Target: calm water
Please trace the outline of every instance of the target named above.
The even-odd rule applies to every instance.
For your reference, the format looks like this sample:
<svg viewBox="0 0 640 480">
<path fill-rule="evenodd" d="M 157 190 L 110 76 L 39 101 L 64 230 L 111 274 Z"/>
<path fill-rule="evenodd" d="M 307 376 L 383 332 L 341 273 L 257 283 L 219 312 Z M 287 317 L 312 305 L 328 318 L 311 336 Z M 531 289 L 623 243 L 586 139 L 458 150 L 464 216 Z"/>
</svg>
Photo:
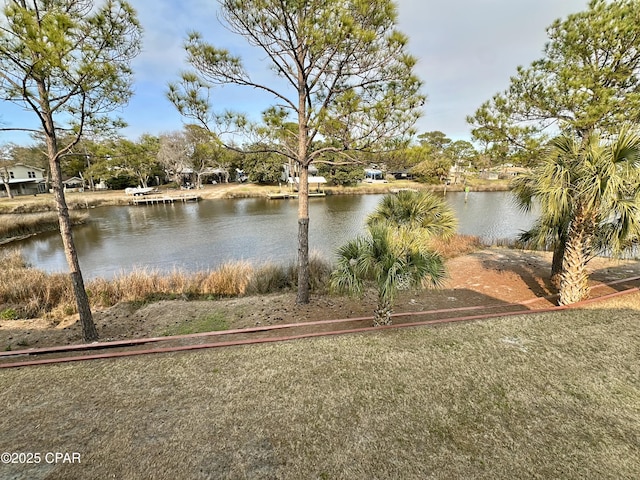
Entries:
<svg viewBox="0 0 640 480">
<path fill-rule="evenodd" d="M 208 269 L 230 260 L 247 260 L 258 263 L 270 261 L 281 263 L 294 260 L 297 247 L 297 200 L 240 199 L 236 200 L 204 200 L 198 203 L 120 207 L 104 207 L 91 210 L 91 222 L 73 230 L 82 269 L 86 278 L 107 277 L 137 267 L 146 267 L 166 271 L 176 268 L 188 270 Z M 334 196 L 310 199 L 310 247 L 328 257 L 343 243 L 364 231 L 364 220 L 375 208 L 382 197 L 377 195 L 357 195 L 353 196 Z M 446 198 L 457 213 L 460 233 L 477 235 L 486 240 L 512 238 L 531 225 L 533 217 L 517 210 L 508 192 L 470 192 L 466 204 L 463 193 L 448 193 Z M 50 233 L 27 240 L 18 245 L 29 262 L 47 271 L 67 271 L 59 233 Z"/>
</svg>

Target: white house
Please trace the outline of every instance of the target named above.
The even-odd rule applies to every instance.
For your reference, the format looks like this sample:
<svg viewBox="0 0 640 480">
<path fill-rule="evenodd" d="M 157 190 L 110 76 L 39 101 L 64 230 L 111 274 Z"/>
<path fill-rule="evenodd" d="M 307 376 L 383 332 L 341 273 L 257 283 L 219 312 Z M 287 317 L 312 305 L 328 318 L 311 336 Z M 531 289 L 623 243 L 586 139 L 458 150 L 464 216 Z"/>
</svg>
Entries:
<svg viewBox="0 0 640 480">
<path fill-rule="evenodd" d="M 45 169 L 27 165 L 21 163 L 17 163 L 6 167 L 0 167 L 0 196 L 7 196 L 5 181 L 8 182 L 10 188 L 13 195 L 31 195 L 39 193 L 46 193 L 48 190 L 47 180 L 45 177 Z"/>
<path fill-rule="evenodd" d="M 80 177 L 75 176 L 63 181 L 63 187 L 65 191 L 84 191 L 84 180 Z"/>
</svg>

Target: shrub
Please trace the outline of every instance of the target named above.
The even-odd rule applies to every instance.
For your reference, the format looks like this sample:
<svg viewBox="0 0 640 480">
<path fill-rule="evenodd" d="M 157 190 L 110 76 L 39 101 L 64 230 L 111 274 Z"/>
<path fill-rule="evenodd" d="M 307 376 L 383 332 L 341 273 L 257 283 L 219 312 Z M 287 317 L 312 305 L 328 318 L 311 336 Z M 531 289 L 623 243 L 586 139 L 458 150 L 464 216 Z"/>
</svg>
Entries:
<svg viewBox="0 0 640 480">
<path fill-rule="evenodd" d="M 0 319 L 5 320 L 14 320 L 18 318 L 18 314 L 16 310 L 12 308 L 8 308 L 1 311 L 0 312 Z"/>
</svg>

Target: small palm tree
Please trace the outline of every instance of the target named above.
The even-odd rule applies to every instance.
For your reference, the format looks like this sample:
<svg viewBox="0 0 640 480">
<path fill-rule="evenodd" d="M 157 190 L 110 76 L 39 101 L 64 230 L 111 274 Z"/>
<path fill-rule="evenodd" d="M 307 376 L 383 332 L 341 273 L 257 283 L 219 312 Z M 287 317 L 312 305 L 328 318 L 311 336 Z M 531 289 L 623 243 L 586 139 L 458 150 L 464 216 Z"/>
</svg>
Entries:
<svg viewBox="0 0 640 480">
<path fill-rule="evenodd" d="M 399 232 L 410 232 L 421 239 L 426 248 L 429 239 L 434 237 L 449 238 L 456 233 L 457 222 L 453 210 L 440 198 L 428 192 L 401 191 L 396 195 L 388 195 L 383 198 L 380 204 L 367 220 L 367 225 L 382 224 L 389 226 Z"/>
<path fill-rule="evenodd" d="M 640 237 L 640 136 L 636 131 L 624 130 L 610 142 L 604 142 L 595 132 L 580 139 L 563 135 L 553 140 L 550 145 L 549 153 L 538 168 L 528 177 L 517 183 L 514 192 L 524 205 L 536 199 L 540 204 L 542 213 L 530 235 L 539 243 L 546 241 L 554 243 L 554 266 L 558 257 L 562 259 L 560 278 L 560 304 L 570 304 L 586 298 L 588 294 L 588 274 L 586 268 L 589 260 L 603 249 L 615 254 L 621 252 Z"/>
<path fill-rule="evenodd" d="M 363 294 L 367 282 L 374 282 L 378 291 L 378 300 L 374 315 L 374 325 L 386 325 L 391 323 L 392 306 L 398 291 L 417 285 L 438 286 L 445 276 L 444 261 L 439 255 L 429 250 L 428 241 L 435 236 L 448 238 L 453 235 L 456 229 L 456 220 L 452 211 L 443 200 L 425 192 L 402 191 L 397 194 L 384 197 L 377 209 L 367 220 L 369 234 L 353 240 L 339 249 L 337 267 L 332 274 L 331 285 L 333 290 L 358 295 Z"/>
<path fill-rule="evenodd" d="M 338 262 L 331 278 L 331 288 L 335 291 L 358 295 L 363 295 L 367 282 L 372 281 L 377 288 L 378 294 L 377 305 L 374 311 L 374 326 L 391 324 L 392 306 L 398 291 L 420 284 L 438 286 L 445 276 L 444 261 L 438 254 L 425 251 L 419 238 L 404 232 L 400 235 L 388 226 L 380 224 L 375 224 L 369 227 L 369 235 L 359 237 L 338 249 Z"/>
</svg>

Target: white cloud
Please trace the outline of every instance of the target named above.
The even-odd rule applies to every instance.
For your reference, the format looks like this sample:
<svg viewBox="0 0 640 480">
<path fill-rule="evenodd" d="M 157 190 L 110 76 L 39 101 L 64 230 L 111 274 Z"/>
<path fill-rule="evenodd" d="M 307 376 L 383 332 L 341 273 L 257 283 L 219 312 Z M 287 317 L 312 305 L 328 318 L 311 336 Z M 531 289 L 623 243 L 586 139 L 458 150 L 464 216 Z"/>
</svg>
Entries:
<svg viewBox="0 0 640 480">
<path fill-rule="evenodd" d="M 469 130 L 464 119 L 495 93 L 505 89 L 518 64 L 526 65 L 540 56 L 546 39 L 545 29 L 555 19 L 586 8 L 588 0 L 398 0 L 399 29 L 410 37 L 410 51 L 419 58 L 417 73 L 425 82 L 425 92 L 428 96 L 425 114 L 417 126 L 420 131 L 440 130 L 453 138 L 469 138 Z M 145 132 L 155 134 L 181 128 L 181 119 L 165 97 L 166 85 L 177 78 L 178 72 L 186 68 L 182 46 L 188 31 L 200 31 L 208 41 L 243 56 L 251 69 L 269 78 L 262 55 L 249 49 L 242 38 L 234 36 L 220 25 L 216 16 L 217 1 L 209 0 L 131 0 L 144 29 L 143 51 L 133 64 L 136 79 L 135 96 L 122 113 L 129 126 L 124 133 L 134 138 Z M 264 95 L 256 97 L 256 90 L 227 89 L 216 94 L 216 100 L 241 111 L 258 110 L 264 108 Z M 2 105 L 2 118 L 5 122 L 13 118 L 11 109 Z M 2 135 L 0 142 L 10 141 Z"/>
</svg>

